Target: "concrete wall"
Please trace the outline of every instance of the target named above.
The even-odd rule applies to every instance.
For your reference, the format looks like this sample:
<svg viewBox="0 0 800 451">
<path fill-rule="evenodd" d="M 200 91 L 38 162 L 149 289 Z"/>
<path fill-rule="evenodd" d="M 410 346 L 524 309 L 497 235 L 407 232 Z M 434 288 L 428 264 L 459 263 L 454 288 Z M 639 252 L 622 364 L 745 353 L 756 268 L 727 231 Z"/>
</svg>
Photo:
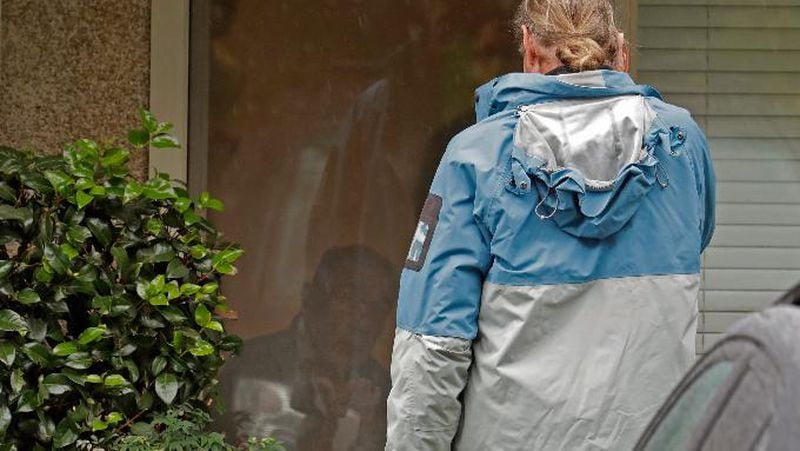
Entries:
<svg viewBox="0 0 800 451">
<path fill-rule="evenodd" d="M 120 139 L 137 122 L 137 107 L 147 106 L 149 95 L 150 48 L 150 0 L 0 0 L 0 144 L 23 148 L 32 148 L 51 153 L 60 152 L 64 144 L 79 138 L 91 138 L 102 141 Z M 143 152 L 134 156 L 133 166 L 137 175 L 145 176 L 147 167 L 147 155 Z"/>
</svg>

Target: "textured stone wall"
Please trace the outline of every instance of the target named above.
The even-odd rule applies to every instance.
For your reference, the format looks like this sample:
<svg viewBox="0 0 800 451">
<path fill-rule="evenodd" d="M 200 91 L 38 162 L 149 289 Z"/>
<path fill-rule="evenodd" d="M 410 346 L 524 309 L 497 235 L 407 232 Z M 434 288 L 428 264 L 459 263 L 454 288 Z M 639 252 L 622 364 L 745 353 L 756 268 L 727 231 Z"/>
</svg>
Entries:
<svg viewBox="0 0 800 451">
<path fill-rule="evenodd" d="M 150 32 L 150 0 L 0 0 L 0 144 L 23 148 L 32 148 L 51 153 L 59 153 L 65 143 L 83 137 L 104 141 L 124 137 L 126 132 L 136 121 L 138 107 L 147 105 L 149 96 Z M 133 165 L 138 176 L 146 175 L 147 156 L 142 152 L 134 157 Z"/>
</svg>

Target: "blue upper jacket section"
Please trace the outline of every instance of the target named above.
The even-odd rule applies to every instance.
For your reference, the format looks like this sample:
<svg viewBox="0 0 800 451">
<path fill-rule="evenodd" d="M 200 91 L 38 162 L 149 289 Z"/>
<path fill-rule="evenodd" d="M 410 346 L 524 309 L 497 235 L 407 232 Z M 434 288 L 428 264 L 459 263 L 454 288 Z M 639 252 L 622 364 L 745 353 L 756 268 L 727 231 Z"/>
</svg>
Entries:
<svg viewBox="0 0 800 451">
<path fill-rule="evenodd" d="M 699 273 L 701 252 L 710 240 L 714 225 L 714 176 L 705 137 L 688 112 L 664 102 L 654 88 L 635 84 L 626 73 L 602 70 L 587 75 L 595 80 L 588 86 L 570 83 L 559 77 L 536 74 L 511 74 L 498 78 L 479 88 L 476 94 L 476 115 L 479 122 L 456 136 L 449 145 L 429 191 L 443 200 L 422 269 L 402 271 L 398 311 L 398 326 L 417 333 L 473 339 L 477 333 L 477 319 L 483 282 L 517 285 L 580 283 L 600 279 L 632 276 Z M 592 193 L 583 186 L 580 174 L 568 169 L 547 173 L 512 144 L 518 107 L 565 100 L 642 95 L 657 116 L 641 143 L 648 151 L 647 158 L 620 171 L 613 190 Z M 542 210 L 552 211 L 559 209 L 551 218 L 542 219 Z"/>
</svg>

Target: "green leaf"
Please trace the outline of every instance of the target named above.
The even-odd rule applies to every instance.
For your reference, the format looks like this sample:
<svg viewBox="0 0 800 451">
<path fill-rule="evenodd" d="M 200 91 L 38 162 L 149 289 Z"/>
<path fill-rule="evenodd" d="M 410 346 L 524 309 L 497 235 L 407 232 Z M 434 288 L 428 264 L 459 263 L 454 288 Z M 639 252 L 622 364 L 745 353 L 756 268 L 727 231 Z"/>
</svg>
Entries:
<svg viewBox="0 0 800 451">
<path fill-rule="evenodd" d="M 60 421 L 56 428 L 53 439 L 53 445 L 56 449 L 63 448 L 72 444 L 79 438 L 79 428 L 72 420 L 67 417 Z"/>
<path fill-rule="evenodd" d="M 169 301 L 165 295 L 161 294 L 148 298 L 148 302 L 152 305 L 157 306 L 165 306 L 169 305 Z"/>
<path fill-rule="evenodd" d="M 55 170 L 57 171 L 45 171 L 44 176 L 58 193 L 63 194 L 69 192 L 71 187 L 76 181 L 70 176 L 62 171 Z"/>
<path fill-rule="evenodd" d="M 14 393 L 19 393 L 25 386 L 25 380 L 22 372 L 19 368 L 14 370 L 11 374 L 10 381 L 11 388 Z"/>
<path fill-rule="evenodd" d="M 183 334 L 179 331 L 173 331 L 172 345 L 175 350 L 180 351 L 183 349 L 184 339 Z"/>
<path fill-rule="evenodd" d="M 83 375 L 83 373 L 69 368 L 62 368 L 62 374 L 66 377 L 72 382 L 81 386 L 84 386 L 86 382 L 85 378 Z"/>
<path fill-rule="evenodd" d="M 22 184 L 38 192 L 48 194 L 52 193 L 52 187 L 45 177 L 37 170 L 30 169 L 32 170 L 27 170 L 21 171 L 19 177 Z"/>
<path fill-rule="evenodd" d="M 25 355 L 36 364 L 46 367 L 50 365 L 51 359 L 50 351 L 40 343 L 36 342 L 30 342 L 23 345 L 22 350 Z"/>
<path fill-rule="evenodd" d="M 212 258 L 212 262 L 215 267 L 221 264 L 231 264 L 237 261 L 244 253 L 243 249 L 229 248 L 215 254 Z"/>
<path fill-rule="evenodd" d="M 191 210 L 186 210 L 183 214 L 184 223 L 187 227 L 196 224 L 202 220 L 202 217 L 193 211 Z"/>
<path fill-rule="evenodd" d="M 122 413 L 117 411 L 113 411 L 109 413 L 108 413 L 106 417 L 106 421 L 110 424 L 114 424 L 118 423 L 124 419 L 124 417 Z"/>
<path fill-rule="evenodd" d="M 151 369 L 153 376 L 157 376 L 166 368 L 168 361 L 166 357 L 159 355 L 153 361 L 151 365 Z"/>
<path fill-rule="evenodd" d="M 78 190 L 84 190 L 89 189 L 95 186 L 95 181 L 91 178 L 79 178 L 75 184 L 75 189 Z"/>
<path fill-rule="evenodd" d="M 219 273 L 225 275 L 235 275 L 237 272 L 236 268 L 232 265 L 228 263 L 223 262 L 218 264 L 213 268 Z"/>
<path fill-rule="evenodd" d="M 117 387 L 127 385 L 130 383 L 122 376 L 117 374 L 109 374 L 104 379 L 104 385 L 108 387 Z"/>
<path fill-rule="evenodd" d="M 33 304 L 37 303 L 41 301 L 39 294 L 34 290 L 30 288 L 25 288 L 17 294 L 17 300 L 21 303 L 26 305 Z"/>
<path fill-rule="evenodd" d="M 53 354 L 60 356 L 68 356 L 80 351 L 79 347 L 77 343 L 73 341 L 66 342 L 60 343 L 53 348 Z"/>
<path fill-rule="evenodd" d="M 59 248 L 59 249 L 67 259 L 69 261 L 75 259 L 80 253 L 73 246 L 68 243 L 63 243 Z"/>
<path fill-rule="evenodd" d="M 27 208 L 15 208 L 9 205 L 3 204 L 0 207 L 0 220 L 3 220 L 25 222 L 32 221 L 33 215 L 31 211 Z"/>
<path fill-rule="evenodd" d="M 29 332 L 28 337 L 33 340 L 41 342 L 45 339 L 47 332 L 48 328 L 47 321 L 42 318 L 29 318 L 28 320 Z M 54 333 L 52 338 L 56 338 Z"/>
<path fill-rule="evenodd" d="M 222 324 L 218 321 L 209 321 L 207 324 L 203 325 L 204 328 L 216 331 L 221 333 L 225 332 L 224 331 Z"/>
<path fill-rule="evenodd" d="M 0 341 L 0 362 L 4 363 L 7 367 L 11 367 L 15 361 L 16 353 L 16 346 L 14 343 L 7 341 Z"/>
<path fill-rule="evenodd" d="M 180 290 L 176 281 L 172 281 L 172 282 L 166 285 L 164 292 L 168 300 L 172 300 L 178 298 L 180 295 Z"/>
<path fill-rule="evenodd" d="M 137 282 L 136 287 L 137 294 L 143 299 L 149 300 L 154 297 L 162 294 L 165 287 L 165 279 L 164 275 L 160 275 L 151 281 L 145 281 L 141 280 Z"/>
<path fill-rule="evenodd" d="M 181 294 L 189 296 L 197 293 L 201 291 L 201 286 L 195 284 L 189 283 L 183 283 L 180 288 Z"/>
<path fill-rule="evenodd" d="M 156 177 L 149 180 L 144 184 L 142 186 L 142 190 L 141 194 L 145 197 L 152 200 L 158 200 L 173 199 L 177 197 L 173 187 L 168 181 L 158 177 Z"/>
<path fill-rule="evenodd" d="M 106 430 L 108 427 L 108 423 L 98 419 L 94 419 L 91 424 L 92 430 L 93 432 L 97 431 Z"/>
<path fill-rule="evenodd" d="M 154 218 L 150 218 L 146 223 L 145 230 L 149 233 L 153 235 L 158 235 L 163 227 L 163 223 L 159 220 Z"/>
<path fill-rule="evenodd" d="M 14 268 L 14 261 L 10 260 L 6 260 L 4 261 L 0 261 L 0 279 L 5 279 L 11 272 Z"/>
<path fill-rule="evenodd" d="M 106 151 L 101 161 L 102 161 L 103 166 L 109 167 L 113 167 L 122 165 L 128 162 L 129 158 L 129 151 L 121 148 L 113 148 Z"/>
<path fill-rule="evenodd" d="M 190 353 L 195 356 L 206 356 L 211 354 L 214 352 L 214 348 L 211 344 L 206 341 L 201 339 L 197 339 L 189 349 Z"/>
<path fill-rule="evenodd" d="M 75 142 L 78 149 L 80 159 L 90 162 L 96 162 L 96 160 L 99 155 L 99 147 L 97 143 L 91 140 L 87 139 L 81 139 Z"/>
<path fill-rule="evenodd" d="M 55 274 L 62 275 L 66 274 L 69 267 L 69 261 L 65 255 L 57 248 L 50 244 L 46 244 L 44 251 L 44 261 L 48 266 L 48 268 L 52 269 Z"/>
<path fill-rule="evenodd" d="M 203 285 L 201 290 L 203 294 L 209 295 L 214 293 L 218 290 L 219 286 L 216 282 L 211 282 L 204 285 Z"/>
<path fill-rule="evenodd" d="M 182 310 L 176 307 L 170 306 L 159 308 L 159 313 L 171 323 L 182 323 L 187 319 Z"/>
<path fill-rule="evenodd" d="M 83 209 L 89 204 L 90 204 L 93 199 L 91 195 L 83 191 L 77 191 L 76 194 L 75 201 L 79 209 Z"/>
<path fill-rule="evenodd" d="M 145 147 L 148 143 L 150 139 L 150 135 L 148 131 L 143 129 L 137 129 L 131 130 L 128 134 L 128 140 L 130 144 L 137 148 L 141 148 Z"/>
<path fill-rule="evenodd" d="M 148 248 L 140 249 L 137 253 L 137 259 L 146 263 L 170 262 L 175 256 L 175 252 L 172 246 L 163 242 L 159 242 Z"/>
<path fill-rule="evenodd" d="M 44 377 L 42 381 L 41 385 L 44 386 L 49 393 L 55 395 L 60 395 L 68 391 L 72 390 L 72 386 L 69 383 L 69 379 L 62 374 L 57 373 L 55 374 L 50 374 Z"/>
<path fill-rule="evenodd" d="M 93 235 L 88 228 L 82 226 L 76 225 L 70 225 L 67 231 L 67 239 L 75 245 L 81 245 Z"/>
<path fill-rule="evenodd" d="M 204 246 L 200 244 L 190 246 L 190 253 L 193 258 L 197 260 L 204 258 L 208 254 L 209 250 Z"/>
<path fill-rule="evenodd" d="M 110 296 L 97 296 L 92 299 L 92 308 L 97 309 L 101 314 L 106 315 L 110 314 L 112 310 L 113 304 L 113 298 Z"/>
<path fill-rule="evenodd" d="M 127 359 L 124 363 L 126 368 L 128 371 L 131 381 L 135 383 L 139 380 L 140 375 L 138 366 L 131 360 Z"/>
<path fill-rule="evenodd" d="M 142 195 L 144 188 L 141 184 L 135 181 L 130 181 L 125 187 L 123 197 L 123 203 L 127 204 L 128 203 Z"/>
<path fill-rule="evenodd" d="M 86 264 L 81 268 L 75 276 L 75 280 L 83 283 L 88 285 L 88 294 L 92 294 L 94 291 L 90 285 L 97 280 L 98 275 L 97 270 L 94 266 L 90 264 Z"/>
<path fill-rule="evenodd" d="M 181 147 L 180 143 L 176 137 L 170 134 L 160 134 L 153 137 L 150 143 L 152 147 L 162 149 L 169 149 L 173 148 L 176 149 Z"/>
<path fill-rule="evenodd" d="M 111 243 L 112 237 L 110 226 L 104 221 L 98 218 L 88 218 L 85 220 L 87 226 L 92 234 L 103 247 L 107 247 Z"/>
<path fill-rule="evenodd" d="M 23 336 L 26 335 L 29 330 L 27 322 L 17 313 L 11 310 L 5 309 L 0 311 L 0 331 L 5 331 L 16 332 Z"/>
<path fill-rule="evenodd" d="M 207 325 L 211 320 L 211 312 L 203 304 L 199 304 L 195 310 L 194 315 L 195 322 L 201 327 Z"/>
<path fill-rule="evenodd" d="M 90 194 L 94 197 L 101 197 L 105 196 L 107 192 L 105 186 L 95 185 L 90 190 Z"/>
<path fill-rule="evenodd" d="M 180 213 L 183 213 L 190 208 L 191 204 L 191 199 L 184 197 L 179 197 L 179 198 L 175 200 L 174 206 L 176 210 Z"/>
<path fill-rule="evenodd" d="M 171 131 L 174 127 L 172 123 L 168 122 L 160 122 L 156 130 L 156 133 L 163 133 Z"/>
<path fill-rule="evenodd" d="M 4 200 L 9 203 L 15 203 L 17 199 L 17 192 L 12 188 L 5 182 L 0 181 L 0 199 Z"/>
<path fill-rule="evenodd" d="M 178 391 L 179 385 L 178 381 L 175 375 L 171 373 L 161 373 L 156 379 L 155 387 L 156 393 L 163 402 L 168 405 L 172 403 L 176 396 Z"/>
<path fill-rule="evenodd" d="M 34 279 L 38 282 L 44 284 L 48 284 L 52 281 L 53 277 L 53 272 L 49 270 L 49 267 L 45 264 L 42 265 L 34 270 Z"/>
<path fill-rule="evenodd" d="M 159 125 L 157 120 L 153 114 L 148 110 L 140 107 L 139 111 L 139 115 L 142 125 L 148 132 L 153 133 L 157 131 Z"/>
<path fill-rule="evenodd" d="M 93 359 L 88 353 L 84 352 L 77 352 L 68 356 L 65 365 L 71 368 L 81 370 L 89 368 L 93 363 Z"/>
<path fill-rule="evenodd" d="M 103 337 L 108 328 L 104 325 L 94 327 L 90 327 L 84 330 L 79 336 L 78 341 L 81 345 L 86 345 L 91 343 Z"/>
<path fill-rule="evenodd" d="M 31 412 L 35 410 L 41 403 L 40 399 L 36 392 L 36 391 L 28 389 L 22 392 L 17 402 L 17 407 L 16 411 L 19 413 Z"/>
<path fill-rule="evenodd" d="M 96 374 L 90 374 L 86 376 L 85 377 L 85 381 L 89 383 L 95 384 L 99 384 L 103 383 L 103 379 L 100 375 Z"/>
<path fill-rule="evenodd" d="M 224 206 L 223 202 L 218 199 L 211 198 L 206 205 L 206 208 L 216 211 L 224 211 Z"/>
<path fill-rule="evenodd" d="M 205 208 L 218 211 L 222 211 L 224 208 L 223 203 L 219 200 L 211 197 L 208 192 L 202 192 L 199 198 L 199 204 L 201 208 Z"/>
<path fill-rule="evenodd" d="M 0 435 L 4 435 L 6 431 L 11 423 L 12 419 L 11 411 L 5 403 L 0 406 Z"/>
<path fill-rule="evenodd" d="M 181 279 L 185 277 L 189 274 L 189 268 L 183 264 L 181 260 L 177 258 L 173 258 L 168 265 L 167 270 L 167 278 L 174 279 Z"/>
</svg>

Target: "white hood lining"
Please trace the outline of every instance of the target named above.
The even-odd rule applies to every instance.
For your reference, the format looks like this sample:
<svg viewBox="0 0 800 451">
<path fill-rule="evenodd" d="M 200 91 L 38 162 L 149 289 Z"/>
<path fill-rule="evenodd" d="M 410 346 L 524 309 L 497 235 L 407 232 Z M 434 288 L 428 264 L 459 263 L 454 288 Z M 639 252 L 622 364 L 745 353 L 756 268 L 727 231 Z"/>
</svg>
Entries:
<svg viewBox="0 0 800 451">
<path fill-rule="evenodd" d="M 646 155 L 643 145 L 643 139 L 656 116 L 644 97 L 635 95 L 595 99 L 576 99 L 521 107 L 519 121 L 515 132 L 514 143 L 518 148 L 524 149 L 528 156 L 535 157 L 546 162 L 545 170 L 551 172 L 570 167 L 582 173 L 588 186 L 595 189 L 608 188 L 622 169 L 628 165 L 641 161 Z"/>
</svg>

